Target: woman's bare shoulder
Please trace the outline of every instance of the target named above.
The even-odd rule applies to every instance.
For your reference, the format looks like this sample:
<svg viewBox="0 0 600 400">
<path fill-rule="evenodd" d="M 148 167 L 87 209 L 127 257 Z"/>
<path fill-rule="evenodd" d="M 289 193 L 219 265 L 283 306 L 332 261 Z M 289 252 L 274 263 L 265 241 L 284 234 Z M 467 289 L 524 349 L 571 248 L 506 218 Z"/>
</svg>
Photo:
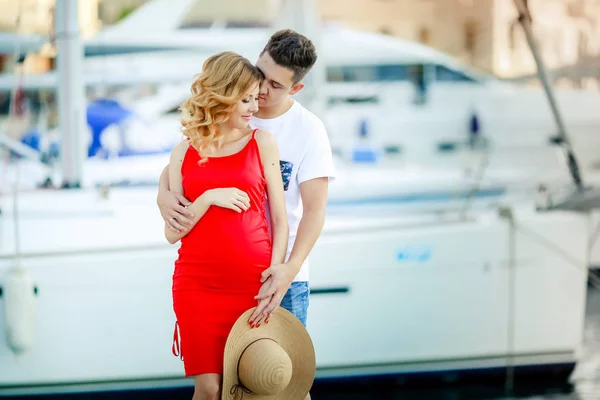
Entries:
<svg viewBox="0 0 600 400">
<path fill-rule="evenodd" d="M 255 136 L 255 137 L 259 146 L 264 147 L 277 147 L 277 143 L 273 135 L 270 133 L 264 130 L 257 130 Z"/>
<path fill-rule="evenodd" d="M 176 145 L 174 147 L 171 152 L 171 160 L 177 160 L 181 162 L 183 157 L 189 146 L 189 142 L 186 138 Z"/>
</svg>

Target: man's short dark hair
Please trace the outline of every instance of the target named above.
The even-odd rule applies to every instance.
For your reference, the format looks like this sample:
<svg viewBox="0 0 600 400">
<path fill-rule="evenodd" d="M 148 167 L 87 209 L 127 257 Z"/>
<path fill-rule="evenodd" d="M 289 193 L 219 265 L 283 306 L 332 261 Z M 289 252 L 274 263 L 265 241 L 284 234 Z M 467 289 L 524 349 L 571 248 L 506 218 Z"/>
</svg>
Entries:
<svg viewBox="0 0 600 400">
<path fill-rule="evenodd" d="M 311 41 L 306 37 L 292 30 L 287 29 L 278 31 L 272 35 L 261 54 L 268 52 L 272 59 L 279 65 L 289 69 L 294 73 L 294 84 L 299 82 L 306 76 L 317 60 L 317 55 L 315 47 Z"/>
</svg>

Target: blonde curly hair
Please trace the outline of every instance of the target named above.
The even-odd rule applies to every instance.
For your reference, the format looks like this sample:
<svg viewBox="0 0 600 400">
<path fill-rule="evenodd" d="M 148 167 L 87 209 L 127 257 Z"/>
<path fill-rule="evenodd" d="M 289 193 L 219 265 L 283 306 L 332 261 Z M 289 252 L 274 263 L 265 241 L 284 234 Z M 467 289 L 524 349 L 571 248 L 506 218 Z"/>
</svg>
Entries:
<svg viewBox="0 0 600 400">
<path fill-rule="evenodd" d="M 191 87 L 191 96 L 180 106 L 183 134 L 189 138 L 191 146 L 195 148 L 200 155 L 202 162 L 210 153 L 215 151 L 223 135 L 219 130 L 219 126 L 228 120 L 231 112 L 235 109 L 237 104 L 246 94 L 250 90 L 264 79 L 263 73 L 247 59 L 234 52 L 221 52 L 210 57 L 205 61 L 202 71 L 195 79 Z"/>
</svg>

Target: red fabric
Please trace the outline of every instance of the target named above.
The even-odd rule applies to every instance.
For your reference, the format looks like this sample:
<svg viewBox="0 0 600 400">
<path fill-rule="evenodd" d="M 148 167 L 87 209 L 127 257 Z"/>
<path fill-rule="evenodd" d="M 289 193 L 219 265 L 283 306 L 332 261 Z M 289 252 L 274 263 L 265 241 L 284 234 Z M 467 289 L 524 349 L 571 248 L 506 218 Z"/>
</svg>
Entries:
<svg viewBox="0 0 600 400">
<path fill-rule="evenodd" d="M 272 246 L 266 215 L 266 184 L 254 131 L 251 139 L 241 151 L 228 156 L 210 158 L 200 165 L 198 152 L 190 146 L 185 155 L 181 168 L 184 195 L 192 202 L 208 189 L 235 187 L 247 193 L 250 198 L 250 209 L 242 213 L 212 205 L 195 226 L 182 240 L 173 276 L 173 305 L 177 320 L 172 353 L 181 357 L 184 363 L 186 377 L 207 373 L 222 374 L 224 346 L 231 327 L 241 314 L 258 303 L 253 298 L 260 289 L 260 275 L 270 264 Z"/>
</svg>

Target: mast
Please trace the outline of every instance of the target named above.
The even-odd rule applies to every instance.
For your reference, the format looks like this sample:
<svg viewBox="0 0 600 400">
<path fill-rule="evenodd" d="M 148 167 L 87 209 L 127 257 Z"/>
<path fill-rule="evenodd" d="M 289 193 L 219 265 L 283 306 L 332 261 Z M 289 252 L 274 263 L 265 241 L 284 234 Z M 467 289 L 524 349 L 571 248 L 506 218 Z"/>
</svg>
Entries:
<svg viewBox="0 0 600 400">
<path fill-rule="evenodd" d="M 522 25 L 530 48 L 536 63 L 539 77 L 542 83 L 557 125 L 560 144 L 565 154 L 570 173 L 576 186 L 578 191 L 583 191 L 583 184 L 578 164 L 572 148 L 571 142 L 567 134 L 565 125 L 561 114 L 555 99 L 549 80 L 549 76 L 538 50 L 532 31 L 531 24 L 531 16 L 528 9 L 527 0 L 514 0 L 519 15 L 518 22 Z"/>
<path fill-rule="evenodd" d="M 83 59 L 83 48 L 80 33 L 78 18 L 78 0 L 61 0 L 56 2 L 55 11 L 55 31 L 57 51 L 57 67 L 58 83 L 57 92 L 59 125 L 62 133 L 61 144 L 62 188 L 80 188 L 83 176 L 83 165 L 86 154 L 86 102 L 84 92 L 82 65 Z"/>
</svg>

